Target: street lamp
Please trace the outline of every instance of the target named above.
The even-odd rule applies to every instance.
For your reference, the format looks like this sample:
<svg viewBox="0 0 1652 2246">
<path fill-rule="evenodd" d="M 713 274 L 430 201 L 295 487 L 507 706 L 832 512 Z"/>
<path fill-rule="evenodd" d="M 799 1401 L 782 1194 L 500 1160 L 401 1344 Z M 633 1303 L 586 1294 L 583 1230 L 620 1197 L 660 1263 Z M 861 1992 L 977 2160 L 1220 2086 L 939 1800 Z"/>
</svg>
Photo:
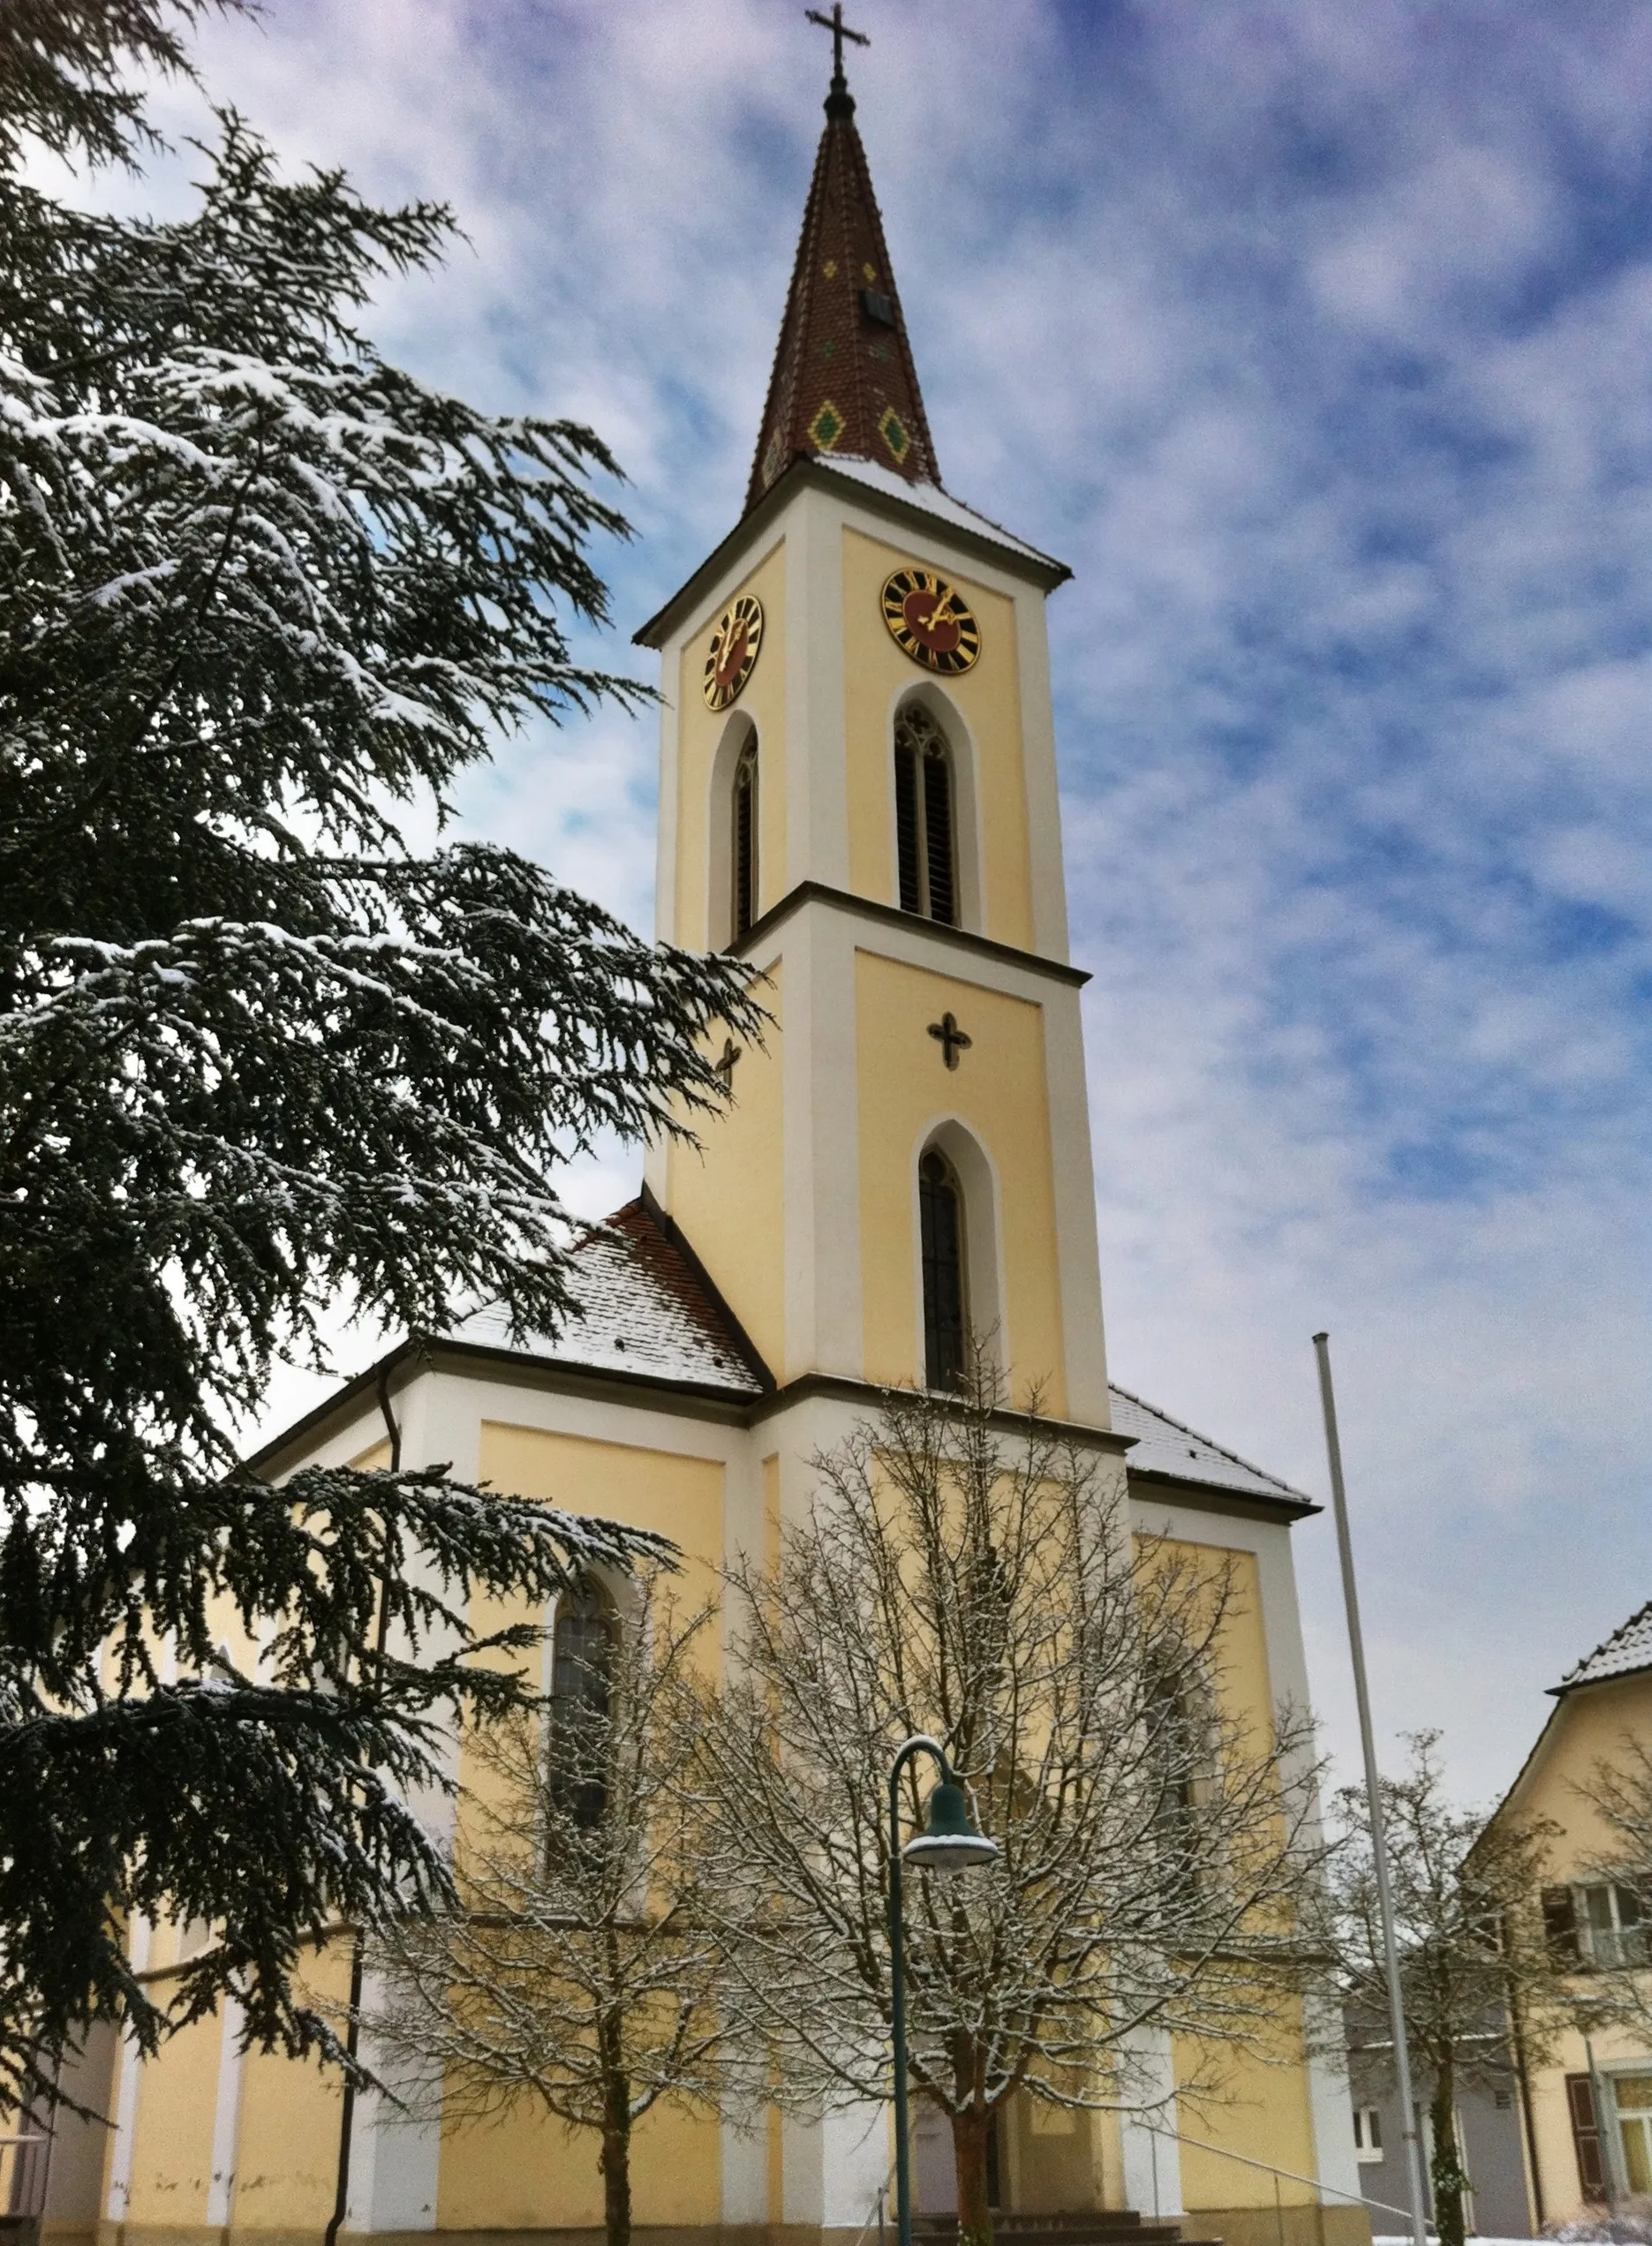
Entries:
<svg viewBox="0 0 1652 2246">
<path fill-rule="evenodd" d="M 894 2078 L 897 2246 L 911 2246 L 911 2222 L 903 1947 L 902 1859 L 938 1872 L 959 1872 L 992 1864 L 999 1855 L 998 1844 L 974 1828 L 965 1796 L 939 1742 L 926 1735 L 915 1735 L 901 1745 L 892 1762 L 888 1780 L 890 1865 L 889 1918 Z M 899 1781 L 905 1766 L 919 1753 L 928 1753 L 940 1767 L 940 1781 L 929 1798 L 926 1830 L 901 1846 Z"/>
</svg>

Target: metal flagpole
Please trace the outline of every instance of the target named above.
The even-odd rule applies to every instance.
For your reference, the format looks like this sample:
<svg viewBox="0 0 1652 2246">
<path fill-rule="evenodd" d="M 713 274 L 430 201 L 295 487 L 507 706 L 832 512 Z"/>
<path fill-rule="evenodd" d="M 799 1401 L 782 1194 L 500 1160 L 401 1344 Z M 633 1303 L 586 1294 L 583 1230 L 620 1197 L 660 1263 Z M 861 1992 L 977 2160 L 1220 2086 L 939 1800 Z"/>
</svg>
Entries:
<svg viewBox="0 0 1652 2246">
<path fill-rule="evenodd" d="M 1317 1362 L 1337 1536 L 1360 1727 L 1398 2086 L 1411 2191 L 1414 2246 L 1429 2246 L 1422 2152 L 1412 2082 L 1375 1746 L 1328 1345 L 1329 1335 L 1322 1331 L 1313 1337 Z"/>
</svg>

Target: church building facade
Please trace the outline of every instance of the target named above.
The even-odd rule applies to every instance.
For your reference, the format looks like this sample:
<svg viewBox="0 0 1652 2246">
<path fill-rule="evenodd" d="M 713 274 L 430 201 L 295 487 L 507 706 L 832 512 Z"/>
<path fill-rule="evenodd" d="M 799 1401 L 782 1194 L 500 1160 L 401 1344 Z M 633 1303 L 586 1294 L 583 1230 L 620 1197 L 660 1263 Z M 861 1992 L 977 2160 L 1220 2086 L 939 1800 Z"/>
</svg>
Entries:
<svg viewBox="0 0 1652 2246">
<path fill-rule="evenodd" d="M 394 1351 L 270 1447 L 259 1465 L 275 1477 L 310 1461 L 382 1463 L 386 1399 L 408 1466 L 449 1460 L 456 1475 L 666 1533 L 681 1547 L 690 1598 L 735 1554 L 769 1551 L 811 1502 L 811 1459 L 876 1413 L 886 1387 L 951 1384 L 969 1332 L 989 1336 L 1009 1399 L 1060 1421 L 1127 1486 L 1142 1525 L 1232 1558 L 1241 1588 L 1230 1679 L 1258 1712 L 1308 1699 L 1290 1539 L 1310 1501 L 1108 1383 L 1079 1002 L 1084 975 L 1069 961 L 1045 605 L 1068 571 L 943 489 L 851 98 L 834 78 L 743 518 L 637 637 L 661 661 L 658 930 L 682 946 L 733 949 L 762 973 L 773 1024 L 763 1042 L 722 1054 L 733 1097 L 692 1145 L 654 1146 L 639 1196 L 579 1252 L 581 1317 L 558 1335 L 515 1344 L 488 1312 Z M 314 2069 L 238 2049 L 234 2017 L 200 2023 L 149 2062 L 107 2052 L 108 2131 L 62 2131 L 47 2195 L 45 2231 L 109 2246 L 268 2246 L 449 2235 L 597 2236 L 603 2201 L 594 2144 L 526 2111 L 494 2128 L 443 2128 L 363 2098 L 346 2123 L 338 2084 Z M 1279 2050 L 1236 2063 L 1230 2103 L 1150 2131 L 1120 2117 L 1009 2109 L 998 2150 L 1007 2212 L 1136 2211 L 1241 2246 L 1353 2246 L 1365 2235 L 1346 2085 L 1282 2019 Z M 662 2107 L 637 2129 L 635 2220 L 645 2237 L 856 2246 L 889 2167 L 887 2122 L 773 2119 L 758 2131 Z M 162 1977 L 186 1935 L 140 1929 L 145 1966 Z M 315 1975 L 343 1995 L 350 1945 L 341 1938 Z M 947 2176 L 918 2149 L 929 2208 L 946 2211 Z"/>
</svg>

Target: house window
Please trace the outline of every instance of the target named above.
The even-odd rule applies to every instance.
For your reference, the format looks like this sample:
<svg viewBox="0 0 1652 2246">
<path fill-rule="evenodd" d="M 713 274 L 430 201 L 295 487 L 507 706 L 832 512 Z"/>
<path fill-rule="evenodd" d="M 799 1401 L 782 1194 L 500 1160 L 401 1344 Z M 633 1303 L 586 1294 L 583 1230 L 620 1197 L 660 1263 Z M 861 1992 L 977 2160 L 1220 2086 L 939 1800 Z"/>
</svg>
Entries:
<svg viewBox="0 0 1652 2246">
<path fill-rule="evenodd" d="M 1384 2158 L 1379 2109 L 1374 2106 L 1354 2107 L 1353 2116 L 1354 2145 L 1357 2160 L 1362 2163 L 1380 2163 Z"/>
<path fill-rule="evenodd" d="M 954 1389 L 961 1384 L 964 1368 L 964 1338 L 967 1323 L 962 1198 L 955 1173 L 941 1152 L 932 1147 L 919 1164 L 919 1199 L 926 1384 L 932 1389 Z"/>
<path fill-rule="evenodd" d="M 1639 1897 L 1633 1889 L 1615 1884 L 1594 1883 L 1551 1887 L 1543 1890 L 1543 1907 L 1549 1946 L 1558 1963 L 1589 1969 L 1640 1963 L 1646 1958 L 1647 1933 Z"/>
<path fill-rule="evenodd" d="M 948 924 L 957 924 L 953 767 L 944 733 L 938 722 L 922 705 L 908 704 L 896 718 L 894 754 L 899 889 L 901 909 Z"/>
<path fill-rule="evenodd" d="M 1612 2076 L 1611 2088 L 1622 2152 L 1624 2178 L 1630 2194 L 1639 2197 L 1652 2196 L 1652 2074 L 1618 2075 Z"/>
<path fill-rule="evenodd" d="M 755 738 L 748 742 L 738 758 L 733 782 L 731 851 L 733 937 L 736 941 L 749 931 L 757 916 L 758 875 L 758 750 Z"/>
<path fill-rule="evenodd" d="M 567 1594 L 559 1603 L 554 1633 L 549 1756 L 551 1799 L 557 1813 L 580 1831 L 591 1831 L 601 1823 L 607 1803 L 607 1756 L 615 1619 L 611 1603 L 599 1587 L 588 1583 Z"/>
</svg>

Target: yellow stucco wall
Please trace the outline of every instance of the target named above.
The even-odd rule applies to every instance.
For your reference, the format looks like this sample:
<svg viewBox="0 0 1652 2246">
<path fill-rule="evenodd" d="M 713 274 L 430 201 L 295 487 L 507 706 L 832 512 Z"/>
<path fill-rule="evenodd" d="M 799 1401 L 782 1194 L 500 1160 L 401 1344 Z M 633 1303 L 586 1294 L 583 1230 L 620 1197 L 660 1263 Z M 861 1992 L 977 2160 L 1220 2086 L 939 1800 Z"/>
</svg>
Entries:
<svg viewBox="0 0 1652 2246">
<path fill-rule="evenodd" d="M 1181 2144 L 1183 2202 L 1191 2211 L 1275 2206 L 1275 2178 L 1223 2154 L 1225 2151 L 1307 2177 L 1316 2173 L 1316 2144 L 1299 2007 L 1280 2001 L 1271 2031 L 1260 2035 L 1254 2049 L 1176 2043 L 1173 2054 L 1179 2085 L 1214 2078 L 1216 2095 L 1184 2104 L 1179 2117 L 1183 2131 L 1203 2143 Z M 1273 1740 L 1272 1691 L 1257 1559 L 1249 1550 L 1171 1541 L 1163 1549 L 1168 1564 L 1188 1566 L 1213 1582 L 1226 1573 L 1229 1602 L 1216 1645 L 1217 1691 L 1226 1714 L 1239 1722 L 1249 1753 L 1271 1752 Z M 1312 2188 L 1282 2176 L 1279 2181 L 1279 2203 L 1287 2206 L 1316 2204 Z"/>
<path fill-rule="evenodd" d="M 1300 2018 L 1294 2003 L 1280 2001 L 1274 2031 L 1254 2049 L 1233 2046 L 1199 2053 L 1178 2039 L 1173 2048 L 1177 2080 L 1218 2076 L 1218 2097 L 1179 2106 L 1182 2194 L 1188 2210 L 1274 2205 L 1275 2177 L 1243 2161 L 1264 2161 L 1302 2177 L 1316 2174 L 1316 2149 L 1307 2075 L 1302 2066 Z M 1278 2193 L 1284 2205 L 1316 2204 L 1316 2197 L 1310 2186 L 1280 2176 Z M 1244 2157 L 1232 2160 L 1220 2156 L 1224 2150 Z"/>
<path fill-rule="evenodd" d="M 766 1362 L 778 1375 L 785 1364 L 784 1128 L 782 1092 L 783 968 L 778 961 L 770 980 L 758 993 L 772 1019 L 761 1046 L 748 1042 L 734 1071 L 733 1099 L 723 1113 L 696 1123 L 700 1146 L 675 1145 L 668 1150 L 668 1207 Z"/>
<path fill-rule="evenodd" d="M 232 2226 L 237 2228 L 319 2233 L 332 2215 L 336 2189 L 343 2089 L 336 2073 L 313 2063 L 300 2067 L 276 2054 L 253 2053 L 244 2063 Z M 326 2002 L 343 2004 L 348 2000 L 351 1955 L 348 1941 L 336 1940 L 306 1971 L 306 1982 Z"/>
<path fill-rule="evenodd" d="M 140 2069 L 126 2220 L 135 2226 L 195 2227 L 205 2223 L 209 2183 L 222 2032 L 219 2019 L 201 2021 L 174 2037 L 157 2057 Z"/>
<path fill-rule="evenodd" d="M 542 2227 L 600 2227 L 603 2196 L 595 2133 L 570 2131 L 543 2113 L 523 2107 L 494 2124 L 443 2132 L 437 2221 L 441 2229 L 530 2229 Z M 720 2205 L 720 2132 L 714 2117 L 661 2107 L 637 2123 L 632 2144 L 633 2220 L 639 2225 L 716 2225 Z"/>
<path fill-rule="evenodd" d="M 895 904 L 892 776 L 893 711 L 896 697 L 924 681 L 942 692 L 963 721 L 973 746 L 982 847 L 983 932 L 1008 945 L 1031 949 L 1033 931 L 1019 667 L 1014 601 L 947 571 L 982 627 L 982 652 L 973 668 L 955 678 L 937 680 L 902 652 L 887 630 L 881 610 L 881 590 L 892 570 L 906 566 L 935 566 L 922 552 L 901 548 L 846 529 L 843 546 L 844 675 L 851 888 L 858 894 Z M 961 848 L 971 847 L 971 837 L 960 834 Z"/>
<path fill-rule="evenodd" d="M 1046 1409 L 1059 1415 L 1067 1409 L 1042 1009 L 1036 1005 L 862 952 L 856 957 L 857 1053 L 860 1120 L 862 1256 L 866 1378 L 906 1384 L 918 1377 L 919 1330 L 916 1165 L 921 1135 L 941 1117 L 954 1116 L 972 1133 L 997 1169 L 1004 1323 L 1017 1396 L 1032 1382 L 1043 1383 Z M 927 1026 L 950 1009 L 975 1041 L 957 1070 L 949 1072 Z"/>
<path fill-rule="evenodd" d="M 670 1594 L 687 1609 L 712 1594 L 723 1547 L 723 1469 L 719 1463 L 486 1421 L 481 1430 L 481 1476 L 505 1491 L 613 1518 L 671 1536 L 684 1556 Z M 602 2219 L 602 2192 L 595 2135 L 570 2131 L 541 2111 L 524 2104 L 495 2123 L 443 2129 L 437 2219 L 441 2228 L 501 2229 L 599 2226 Z M 638 2224 L 709 2224 L 717 2221 L 720 2200 L 720 2133 L 714 2116 L 662 2107 L 639 2123 L 633 2142 L 634 2216 Z M 720 1662 L 716 1634 L 709 1630 L 701 1641 L 701 1659 L 713 1674 Z M 472 1775 L 466 1756 L 461 1772 L 467 1783 Z"/>
<path fill-rule="evenodd" d="M 238 2230 L 320 2233 L 332 2212 L 336 2185 L 341 2100 L 340 2082 L 314 2063 L 299 2066 L 280 2054 L 252 2051 L 243 2059 L 231 2227 Z M 126 2224 L 132 2232 L 190 2232 L 206 2226 L 223 2043 L 221 2016 L 184 2030 L 141 2068 L 137 2095 Z M 325 1956 L 306 1962 L 301 1978 L 322 2002 L 343 2001 L 349 1987 L 349 1946 L 336 1941 Z M 163 1968 L 177 1956 L 177 1932 L 159 1928 L 150 1951 L 152 1965 Z"/>
<path fill-rule="evenodd" d="M 1522 1822 L 1545 1818 L 1562 1828 L 1550 1854 L 1549 1877 L 1557 1880 L 1582 1876 L 1589 1858 L 1611 1847 L 1611 1836 L 1594 1807 L 1577 1792 L 1600 1763 L 1622 1760 L 1626 1736 L 1633 1736 L 1652 1747 L 1652 1676 L 1641 1675 L 1601 1684 L 1565 1696 L 1557 1707 L 1541 1745 L 1505 1812 Z"/>
<path fill-rule="evenodd" d="M 768 909 L 785 890 L 787 795 L 786 774 L 785 554 L 782 541 L 769 550 L 729 596 L 753 594 L 764 604 L 764 636 L 757 663 L 735 706 L 718 714 L 708 710 L 703 697 L 703 675 L 710 642 L 722 607 L 683 649 L 675 690 L 678 713 L 675 941 L 697 949 L 709 943 L 707 886 L 710 860 L 710 818 L 723 812 L 711 802 L 716 750 L 736 716 L 751 720 L 758 736 L 758 911 Z"/>
<path fill-rule="evenodd" d="M 505 1492 L 613 1519 L 671 1537 L 682 1552 L 681 1571 L 673 1580 L 674 1595 L 683 1607 L 697 1606 L 714 1594 L 723 1554 L 722 1515 L 724 1469 L 718 1461 L 484 1420 L 480 1432 L 480 1478 Z"/>
</svg>

